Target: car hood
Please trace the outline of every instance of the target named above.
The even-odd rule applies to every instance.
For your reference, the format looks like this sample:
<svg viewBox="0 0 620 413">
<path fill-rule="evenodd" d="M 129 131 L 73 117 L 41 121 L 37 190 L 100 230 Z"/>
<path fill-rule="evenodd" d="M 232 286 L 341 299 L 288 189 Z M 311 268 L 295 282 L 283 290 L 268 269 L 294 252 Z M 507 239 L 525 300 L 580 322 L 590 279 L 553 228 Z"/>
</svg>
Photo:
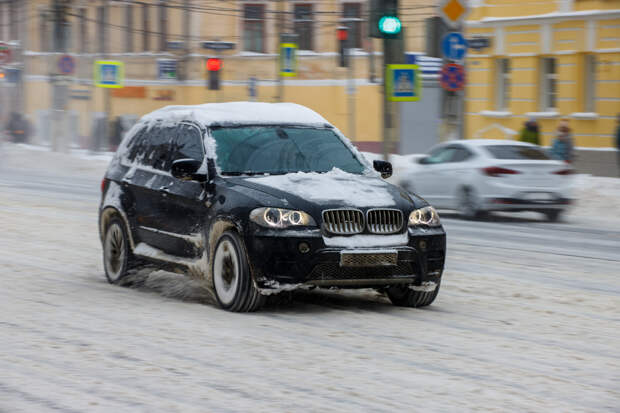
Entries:
<svg viewBox="0 0 620 413">
<path fill-rule="evenodd" d="M 387 208 L 398 208 L 405 212 L 428 205 L 425 201 L 420 198 L 410 195 L 398 187 L 388 183 L 381 178 L 370 175 L 360 175 L 352 174 L 339 170 L 333 170 L 326 173 L 305 173 L 301 172 L 282 175 L 241 177 L 228 178 L 228 182 L 268 194 L 279 201 L 277 207 L 300 209 L 311 213 L 326 209 L 348 207 L 363 209 L 382 207 Z"/>
</svg>

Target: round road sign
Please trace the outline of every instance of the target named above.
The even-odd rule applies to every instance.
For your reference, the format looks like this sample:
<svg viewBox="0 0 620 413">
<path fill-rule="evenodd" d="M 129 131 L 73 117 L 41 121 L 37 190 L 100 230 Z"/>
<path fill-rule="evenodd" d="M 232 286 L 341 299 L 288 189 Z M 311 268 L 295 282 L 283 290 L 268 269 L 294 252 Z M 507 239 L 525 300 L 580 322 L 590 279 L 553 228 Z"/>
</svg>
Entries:
<svg viewBox="0 0 620 413">
<path fill-rule="evenodd" d="M 444 64 L 441 70 L 440 75 L 440 83 L 443 88 L 448 91 L 458 91 L 462 90 L 465 84 L 465 71 L 463 66 L 459 64 L 454 63 Z"/>
<path fill-rule="evenodd" d="M 11 50 L 9 45 L 5 43 L 1 42 L 0 43 L 0 64 L 5 64 L 10 63 L 11 59 Z"/>
<path fill-rule="evenodd" d="M 64 75 L 70 75 L 74 73 L 75 66 L 75 62 L 73 57 L 68 55 L 63 55 L 59 58 L 58 63 L 58 68 L 60 73 Z"/>
</svg>

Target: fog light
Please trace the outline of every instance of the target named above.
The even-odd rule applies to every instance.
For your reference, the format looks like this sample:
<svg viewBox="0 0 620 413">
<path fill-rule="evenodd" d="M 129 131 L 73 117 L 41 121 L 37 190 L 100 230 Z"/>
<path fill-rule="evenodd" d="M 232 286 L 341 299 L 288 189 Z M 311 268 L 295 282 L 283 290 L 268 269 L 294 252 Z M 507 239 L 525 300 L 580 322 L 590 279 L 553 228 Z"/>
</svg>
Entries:
<svg viewBox="0 0 620 413">
<path fill-rule="evenodd" d="M 418 244 L 420 249 L 424 251 L 425 249 L 426 251 L 427 245 L 426 241 L 422 240 L 418 242 L 420 243 Z"/>
<path fill-rule="evenodd" d="M 301 242 L 300 244 L 299 242 L 298 248 L 301 253 L 304 254 L 308 253 L 310 250 L 310 246 L 305 242 Z"/>
</svg>

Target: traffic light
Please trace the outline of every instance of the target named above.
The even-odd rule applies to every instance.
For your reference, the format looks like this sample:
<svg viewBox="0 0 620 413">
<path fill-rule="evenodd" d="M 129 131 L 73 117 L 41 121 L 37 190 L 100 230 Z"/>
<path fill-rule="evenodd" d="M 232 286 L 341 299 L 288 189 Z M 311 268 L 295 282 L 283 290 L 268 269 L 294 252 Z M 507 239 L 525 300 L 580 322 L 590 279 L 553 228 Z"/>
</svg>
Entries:
<svg viewBox="0 0 620 413">
<path fill-rule="evenodd" d="M 219 90 L 220 88 L 219 76 L 219 72 L 222 66 L 222 61 L 218 58 L 208 58 L 206 63 L 206 67 L 209 74 L 208 83 L 208 90 Z"/>
<path fill-rule="evenodd" d="M 370 0 L 370 4 L 369 33 L 370 37 L 392 39 L 401 37 L 402 23 L 398 16 L 398 0 Z"/>
<path fill-rule="evenodd" d="M 337 29 L 337 33 L 339 44 L 339 62 L 338 67 L 348 67 L 348 53 L 347 49 L 348 49 L 347 45 L 348 37 L 348 26 L 339 26 Z"/>
</svg>

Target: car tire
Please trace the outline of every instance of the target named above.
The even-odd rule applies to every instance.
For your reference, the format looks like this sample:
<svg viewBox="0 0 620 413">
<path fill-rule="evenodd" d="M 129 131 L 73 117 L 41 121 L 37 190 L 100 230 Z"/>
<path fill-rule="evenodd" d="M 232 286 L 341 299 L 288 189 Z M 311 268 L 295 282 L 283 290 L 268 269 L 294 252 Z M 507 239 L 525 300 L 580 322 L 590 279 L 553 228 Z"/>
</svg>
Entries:
<svg viewBox="0 0 620 413">
<path fill-rule="evenodd" d="M 480 209 L 477 200 L 475 192 L 473 189 L 466 187 L 460 189 L 457 199 L 458 199 L 458 211 L 462 217 L 469 220 L 482 218 L 486 213 Z"/>
<path fill-rule="evenodd" d="M 113 217 L 110 221 L 106 229 L 103 241 L 103 258 L 105 274 L 109 283 L 114 284 L 119 284 L 127 275 L 130 269 L 136 266 L 137 262 L 131 251 L 127 231 L 123 222 L 119 217 Z"/>
<path fill-rule="evenodd" d="M 434 301 L 438 294 L 440 287 L 440 282 L 438 282 L 436 288 L 432 291 L 417 291 L 409 288 L 409 285 L 399 285 L 390 287 L 386 290 L 389 299 L 394 305 L 399 306 L 412 307 L 416 308 L 430 305 Z"/>
<path fill-rule="evenodd" d="M 556 222 L 560 221 L 562 213 L 562 211 L 560 210 L 552 210 L 544 212 L 548 222 Z"/>
<path fill-rule="evenodd" d="M 220 236 L 216 245 L 212 261 L 212 269 L 214 290 L 217 301 L 221 308 L 234 312 L 251 312 L 256 311 L 264 304 L 265 298 L 256 287 L 251 276 L 245 248 L 243 242 L 237 233 L 228 230 Z"/>
</svg>

